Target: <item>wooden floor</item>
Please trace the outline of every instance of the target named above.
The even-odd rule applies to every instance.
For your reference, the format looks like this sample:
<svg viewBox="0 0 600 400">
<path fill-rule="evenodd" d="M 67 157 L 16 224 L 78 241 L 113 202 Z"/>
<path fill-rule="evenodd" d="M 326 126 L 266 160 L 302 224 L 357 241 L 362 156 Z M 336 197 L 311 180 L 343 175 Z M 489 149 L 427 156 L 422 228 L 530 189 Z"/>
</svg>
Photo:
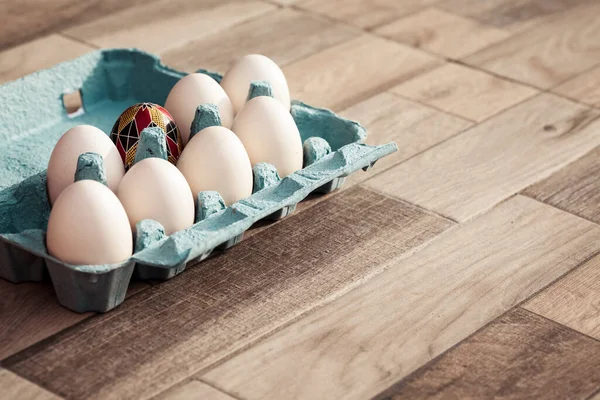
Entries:
<svg viewBox="0 0 600 400">
<path fill-rule="evenodd" d="M 125 303 L 107 315 L 75 314 L 57 305 L 50 283 L 11 284 L 0 279 L 0 397 L 20 399 L 154 398 L 159 399 L 382 399 L 457 398 L 600 399 L 600 101 L 600 1 L 587 0 L 84 0 L 0 0 L 0 81 L 7 81 L 99 48 L 134 46 L 160 55 L 166 64 L 189 72 L 201 67 L 223 71 L 236 56 L 259 52 L 281 64 L 295 98 L 332 109 L 367 126 L 370 143 L 398 142 L 400 150 L 366 173 L 356 173 L 341 192 L 305 201 L 290 218 L 249 232 L 242 243 L 167 282 L 135 283 Z"/>
</svg>

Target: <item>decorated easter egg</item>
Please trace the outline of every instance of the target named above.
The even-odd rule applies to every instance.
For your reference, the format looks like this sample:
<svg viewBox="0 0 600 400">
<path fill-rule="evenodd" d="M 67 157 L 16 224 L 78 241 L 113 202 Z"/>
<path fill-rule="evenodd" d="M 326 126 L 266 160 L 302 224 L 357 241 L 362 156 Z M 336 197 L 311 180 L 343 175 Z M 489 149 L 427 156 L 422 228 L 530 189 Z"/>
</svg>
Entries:
<svg viewBox="0 0 600 400">
<path fill-rule="evenodd" d="M 173 118 L 166 109 L 158 105 L 151 103 L 140 103 L 132 106 L 125 110 L 119 117 L 111 130 L 110 137 L 115 144 L 127 170 L 133 164 L 141 133 L 146 127 L 159 127 L 165 132 L 168 157 L 168 161 L 175 165 L 182 150 L 183 145 L 180 132 Z"/>
</svg>

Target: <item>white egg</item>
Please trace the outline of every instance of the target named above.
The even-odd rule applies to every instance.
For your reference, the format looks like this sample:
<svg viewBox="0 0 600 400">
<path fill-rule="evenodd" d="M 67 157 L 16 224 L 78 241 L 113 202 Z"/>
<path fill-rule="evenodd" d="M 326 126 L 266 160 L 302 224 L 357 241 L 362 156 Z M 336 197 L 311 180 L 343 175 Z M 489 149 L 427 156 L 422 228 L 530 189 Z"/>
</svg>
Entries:
<svg viewBox="0 0 600 400">
<path fill-rule="evenodd" d="M 64 133 L 55 146 L 50 158 L 47 171 L 47 184 L 50 203 L 53 204 L 64 189 L 74 182 L 74 175 L 76 171 L 78 157 L 82 154 L 88 152 L 94 152 L 99 154 L 103 157 L 108 187 L 115 192 L 125 172 L 122 160 L 114 144 L 104 132 L 94 126 L 86 125 L 80 125 L 70 129 Z"/>
<path fill-rule="evenodd" d="M 229 129 L 219 126 L 212 126 L 204 129 L 194 135 L 179 158 L 177 167 L 187 179 L 195 199 L 200 191 L 218 191 L 228 206 L 237 201 L 252 194 L 253 182 L 252 166 L 243 144 L 237 136 Z"/>
<path fill-rule="evenodd" d="M 133 165 L 123 178 L 117 190 L 117 195 L 127 213 L 132 230 L 134 230 L 137 223 L 144 219 L 152 219 L 162 224 L 167 235 L 191 226 L 194 222 L 194 199 L 185 178 L 177 168 L 167 161 L 159 158 L 147 158 Z"/>
<path fill-rule="evenodd" d="M 107 186 L 92 180 L 83 180 L 70 184 L 57 198 L 51 211 L 46 234 L 46 243 L 49 255 L 70 264 L 81 265 L 110 264 L 117 263 L 127 260 L 132 254 L 133 247 L 132 232 L 125 210 L 114 193 Z"/>
<path fill-rule="evenodd" d="M 277 64 L 267 57 L 256 54 L 244 56 L 234 63 L 224 76 L 221 82 L 221 85 L 229 97 L 233 105 L 236 114 L 242 109 L 246 101 L 251 81 L 268 81 L 272 87 L 274 96 L 289 112 L 290 106 L 290 94 L 287 81 L 282 71 Z"/>
<path fill-rule="evenodd" d="M 210 103 L 218 105 L 222 126 L 230 128 L 232 124 L 234 116 L 234 110 L 231 102 L 224 90 L 215 80 L 206 74 L 197 73 L 193 73 L 184 77 L 176 83 L 169 93 L 165 103 L 165 107 L 173 117 L 178 127 L 181 134 L 184 147 L 189 140 L 191 124 L 194 118 L 197 106 L 203 104 Z"/>
<path fill-rule="evenodd" d="M 279 174 L 282 178 L 302 168 L 303 160 L 303 153 L 301 137 L 297 127 L 289 111 L 278 101 L 271 97 L 261 96 L 249 100 L 235 118 L 232 129 L 242 142 L 253 165 L 262 162 L 268 162 L 275 166 Z"/>
</svg>

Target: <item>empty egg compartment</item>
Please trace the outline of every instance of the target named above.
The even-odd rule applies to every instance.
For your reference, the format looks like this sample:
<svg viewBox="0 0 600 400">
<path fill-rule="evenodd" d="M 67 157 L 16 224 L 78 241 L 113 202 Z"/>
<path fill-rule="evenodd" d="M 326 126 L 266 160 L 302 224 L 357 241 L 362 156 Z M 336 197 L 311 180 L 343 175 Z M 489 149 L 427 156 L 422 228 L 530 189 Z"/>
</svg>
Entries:
<svg viewBox="0 0 600 400">
<path fill-rule="evenodd" d="M 338 189 L 350 173 L 370 166 L 380 158 L 397 150 L 395 143 L 376 146 L 362 144 L 367 132 L 358 123 L 338 117 L 331 111 L 312 107 L 294 100 L 290 110 L 304 143 L 305 167 L 281 180 L 268 164 L 254 167 L 254 193 L 226 208 L 215 192 L 202 192 L 197 207 L 196 224 L 167 237 L 153 221 L 144 221 L 135 238 L 135 252 L 130 259 L 120 264 L 79 266 L 67 264 L 52 257 L 46 252 L 45 235 L 50 208 L 47 196 L 45 170 L 54 145 L 65 131 L 76 125 L 89 124 L 109 133 L 116 118 L 131 104 L 145 102 L 163 104 L 172 86 L 185 74 L 162 65 L 156 56 L 133 49 L 98 50 L 79 58 L 0 86 L 0 115 L 4 123 L 0 129 L 0 277 L 13 282 L 38 281 L 51 278 L 59 303 L 77 312 L 95 311 L 106 312 L 123 302 L 130 279 L 168 279 L 183 271 L 186 267 L 203 260 L 215 251 L 231 247 L 240 241 L 244 232 L 261 219 L 277 220 L 290 215 L 298 203 L 311 193 L 325 193 Z M 211 73 L 217 81 L 221 76 Z"/>
</svg>

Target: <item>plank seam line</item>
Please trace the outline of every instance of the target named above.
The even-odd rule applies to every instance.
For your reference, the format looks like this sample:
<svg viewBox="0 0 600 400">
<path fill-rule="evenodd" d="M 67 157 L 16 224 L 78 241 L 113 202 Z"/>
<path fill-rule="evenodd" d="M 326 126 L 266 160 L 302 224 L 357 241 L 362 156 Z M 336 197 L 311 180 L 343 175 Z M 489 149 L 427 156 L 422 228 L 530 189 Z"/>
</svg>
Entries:
<svg viewBox="0 0 600 400">
<path fill-rule="evenodd" d="M 396 19 L 386 23 L 379 24 L 372 28 L 370 28 L 366 31 L 386 39 L 386 36 L 374 31 L 377 29 L 384 27 L 384 26 L 393 24 L 402 20 L 410 18 L 421 12 L 428 10 L 435 10 L 442 13 L 451 15 L 460 19 L 462 19 L 483 27 L 497 30 L 507 34 L 507 37 L 492 43 L 485 47 L 460 56 L 459 58 L 444 56 L 425 49 L 420 47 L 412 47 L 426 52 L 430 54 L 436 55 L 444 58 L 448 61 L 457 61 L 468 57 L 478 52 L 500 43 L 514 36 L 519 33 L 511 32 L 510 30 L 480 21 L 473 17 L 468 15 L 463 15 L 441 8 L 440 5 L 446 0 L 443 0 L 439 3 L 435 3 L 424 7 L 414 12 L 409 13 Z M 389 38 L 399 43 L 403 43 L 393 39 Z"/>
<path fill-rule="evenodd" d="M 439 218 L 450 222 L 457 225 L 460 224 L 459 222 L 450 217 L 411 202 L 403 198 L 394 196 L 382 191 L 377 188 L 372 188 L 369 186 L 365 186 L 363 181 L 356 185 L 366 190 L 370 191 L 394 201 L 403 204 L 416 208 L 421 211 L 425 213 Z M 371 176 L 367 181 L 373 178 Z"/>
<path fill-rule="evenodd" d="M 225 31 L 251 23 L 262 18 L 269 17 L 273 14 L 279 13 L 286 8 L 282 7 L 278 7 L 277 3 L 265 2 L 265 0 L 255 0 L 262 4 L 276 7 L 260 13 L 245 16 L 235 24 L 224 28 L 218 28 L 214 31 L 191 39 L 174 47 L 170 47 L 160 52 L 149 52 L 159 57 L 160 61 L 171 68 L 179 70 L 181 69 L 173 66 L 168 63 L 163 62 L 163 56 L 167 55 L 172 52 L 180 51 L 188 46 L 215 36 L 218 36 L 224 33 Z M 287 63 L 279 63 L 278 66 L 282 68 L 288 64 L 295 62 L 295 60 Z M 194 70 L 206 67 L 201 65 L 199 66 L 194 66 Z M 227 71 L 213 71 L 223 74 Z"/>
<path fill-rule="evenodd" d="M 413 71 L 384 82 L 370 89 L 359 92 L 345 100 L 333 104 L 330 108 L 336 112 L 349 108 L 361 102 L 371 98 L 383 92 L 387 92 L 388 90 L 405 82 L 407 82 L 421 75 L 432 71 L 444 65 L 442 59 L 436 60 L 429 65 L 425 65 L 422 69 Z M 352 40 L 351 38 L 350 40 L 340 43 L 340 45 L 348 42 Z M 323 51 L 336 47 L 334 46 Z M 414 51 L 414 48 L 409 48 Z M 394 42 L 396 45 L 400 44 Z"/>
<path fill-rule="evenodd" d="M 381 399 L 381 395 L 389 390 L 391 390 L 396 387 L 409 380 L 411 377 L 420 373 L 431 365 L 437 362 L 448 353 L 469 340 L 473 337 L 510 313 L 518 309 L 525 312 L 542 318 L 548 321 L 554 325 L 560 326 L 580 335 L 593 339 L 596 342 L 600 342 L 600 340 L 589 336 L 571 328 L 561 324 L 529 310 L 521 307 L 522 302 L 506 310 L 506 311 L 482 326 L 472 333 L 450 347 L 446 350 L 422 365 L 410 373 L 395 382 L 375 395 L 371 397 L 371 400 Z M 599 389 L 595 393 L 600 393 L 600 387 Z"/>
<path fill-rule="evenodd" d="M 575 329 L 556 321 L 536 312 L 523 307 L 519 306 L 520 309 L 537 316 L 553 324 L 564 328 L 570 331 L 575 334 L 585 337 L 594 341 L 600 343 L 600 340 L 596 338 L 585 333 Z"/>
<path fill-rule="evenodd" d="M 473 125 L 465 129 L 469 129 L 474 126 L 480 123 L 489 118 L 488 116 L 483 120 L 478 122 L 474 120 L 457 114 L 440 108 L 435 105 L 427 104 L 418 99 L 412 99 L 402 94 L 398 93 L 394 91 L 394 87 L 393 87 L 386 90 L 385 92 L 410 102 L 415 103 L 439 112 L 449 116 L 455 117 L 472 123 Z M 410 79 L 400 83 L 400 85 L 407 83 L 426 74 L 435 70 L 435 69 L 442 68 L 446 65 L 444 63 L 433 69 L 429 70 Z M 498 111 L 501 112 L 502 110 Z"/>
<path fill-rule="evenodd" d="M 62 400 L 64 397 L 59 395 L 37 383 L 26 378 L 8 369 L 5 369 L 9 372 L 15 375 L 24 380 L 29 384 L 36 387 L 57 397 Z M 34 400 L 38 398 L 39 397 L 35 396 L 37 397 L 31 399 Z"/>
<path fill-rule="evenodd" d="M 437 4 L 435 3 L 429 5 L 423 6 L 413 11 L 397 16 L 393 19 L 385 22 L 378 23 L 370 27 L 364 28 L 365 32 L 372 33 L 383 38 L 386 37 L 374 32 L 376 30 L 384 26 L 395 23 L 401 20 L 413 17 L 426 9 L 437 8 Z M 443 3 L 446 0 L 442 0 Z"/>
<path fill-rule="evenodd" d="M 303 8 L 296 4 L 293 3 L 285 7 L 286 8 L 302 13 L 316 19 L 330 23 L 336 25 L 342 26 L 355 32 L 359 34 L 364 33 L 368 33 L 367 31 L 359 27 L 352 24 L 348 23 L 343 20 L 336 19 L 324 14 L 321 14 L 312 10 Z"/>
<path fill-rule="evenodd" d="M 472 337 L 476 335 L 502 317 L 518 308 L 518 305 L 515 305 L 496 317 L 486 323 L 467 336 L 450 347 L 435 357 L 423 364 L 413 371 L 398 380 L 388 387 L 371 397 L 371 400 L 379 399 L 381 394 L 406 381 L 412 377 L 436 362 L 445 355 L 453 350 L 464 342 L 468 341 Z"/>
<path fill-rule="evenodd" d="M 511 83 L 530 88 L 535 90 L 541 93 L 547 92 L 549 90 L 534 85 L 529 83 L 520 81 L 511 77 L 505 76 L 490 70 L 488 70 L 460 59 L 456 60 L 452 59 L 448 59 L 448 63 L 453 63 L 461 66 L 470 68 L 493 76 L 499 79 L 511 82 Z"/>
<path fill-rule="evenodd" d="M 279 9 L 291 8 L 288 6 L 290 5 L 283 4 L 278 2 L 274 0 L 259 0 L 260 2 L 271 5 L 275 6 Z"/>
<path fill-rule="evenodd" d="M 550 204 L 527 193 L 526 192 L 530 187 L 550 177 L 555 174 L 552 174 L 548 177 L 542 179 L 531 185 L 516 194 L 532 199 L 537 202 L 553 208 L 562 212 L 564 212 L 581 219 L 585 221 L 593 224 L 600 227 L 600 223 L 592 220 L 577 213 L 563 208 L 553 204 Z M 561 168 L 557 172 L 558 172 L 568 167 L 568 166 L 573 163 L 569 163 L 569 164 Z M 580 158 L 572 162 L 578 161 L 581 157 Z M 589 152 L 596 150 L 594 149 Z"/>
<path fill-rule="evenodd" d="M 544 94 L 542 91 L 532 96 L 524 99 L 519 102 L 514 104 L 507 108 L 500 110 L 493 114 L 478 122 L 475 122 L 470 126 L 441 141 L 436 143 L 429 147 L 385 169 L 368 178 L 370 179 L 393 167 L 397 166 L 414 158 L 425 152 L 430 150 L 478 126 L 501 114 L 520 106 L 524 103 Z M 413 102 L 416 101 L 404 97 L 401 95 L 387 90 L 386 93 L 392 94 L 406 100 Z M 415 102 L 429 108 L 436 109 L 428 105 L 418 102 Z M 471 120 L 460 117 L 462 119 L 469 121 Z M 451 115 L 453 114 L 445 113 Z"/>
<path fill-rule="evenodd" d="M 68 34 L 63 31 L 58 31 L 57 34 L 62 37 L 69 40 L 73 41 L 91 48 L 92 49 L 96 49 L 96 50 L 100 49 L 100 47 L 96 45 L 85 41 L 76 37 L 72 36 Z"/>
<path fill-rule="evenodd" d="M 596 396 L 596 395 L 600 394 L 600 388 L 599 388 L 594 392 L 591 395 L 585 399 L 586 400 L 591 400 L 595 398 Z"/>
<path fill-rule="evenodd" d="M 234 395 L 228 391 L 221 387 L 215 383 L 211 382 L 209 382 L 201 378 L 194 378 L 194 379 L 203 383 L 219 391 L 224 393 L 237 400 L 245 400 L 245 399 L 236 395 Z"/>
<path fill-rule="evenodd" d="M 594 64 L 588 68 L 585 69 L 579 73 L 575 75 L 565 79 L 561 80 L 557 83 L 549 88 L 548 90 L 553 90 L 557 88 L 559 86 L 582 75 L 587 73 L 599 67 L 600 66 L 600 62 L 595 64 Z"/>
</svg>

